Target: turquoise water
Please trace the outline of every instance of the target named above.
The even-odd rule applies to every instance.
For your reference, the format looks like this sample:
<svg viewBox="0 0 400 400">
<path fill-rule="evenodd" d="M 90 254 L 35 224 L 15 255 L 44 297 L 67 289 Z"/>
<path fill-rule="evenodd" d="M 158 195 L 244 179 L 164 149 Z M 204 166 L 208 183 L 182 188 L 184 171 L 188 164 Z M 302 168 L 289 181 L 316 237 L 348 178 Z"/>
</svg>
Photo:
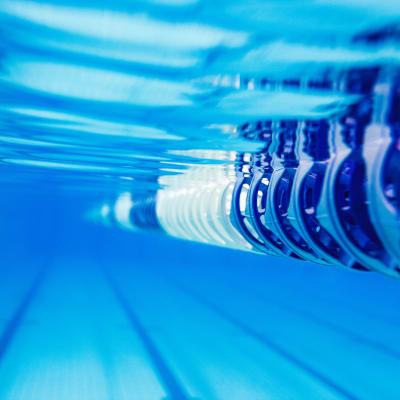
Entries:
<svg viewBox="0 0 400 400">
<path fill-rule="evenodd" d="M 243 400 L 324 399 L 395 400 L 400 399 L 400 298 L 397 281 L 374 273 L 366 273 L 185 242 L 155 234 L 130 232 L 93 223 L 92 209 L 124 192 L 151 193 L 183 174 L 194 178 L 193 171 L 233 171 L 239 159 L 261 150 L 264 143 L 246 133 L 246 123 L 261 120 L 331 120 L 360 100 L 360 95 L 336 85 L 347 71 L 359 68 L 378 68 L 389 73 L 399 67 L 400 9 L 396 0 L 234 1 L 182 0 L 46 1 L 0 0 L 0 400 L 188 400 Z"/>
<path fill-rule="evenodd" d="M 399 59 L 396 24 L 399 13 L 396 1 L 291 1 L 211 2 L 205 1 L 122 1 L 105 2 L 66 1 L 50 2 L 3 0 L 0 5 L 1 33 L 0 55 L 1 143 L 1 161 L 5 179 L 31 181 L 44 174 L 68 190 L 97 190 L 106 191 L 129 187 L 141 191 L 156 187 L 158 176 L 176 173 L 198 163 L 224 163 L 231 159 L 223 151 L 255 151 L 263 146 L 259 142 L 243 140 L 239 127 L 249 121 L 264 119 L 318 119 L 332 117 L 357 100 L 357 96 L 322 84 L 336 80 L 344 70 L 369 66 L 398 65 Z M 197 155 L 194 150 L 219 150 L 218 156 Z M 379 40 L 368 40 L 375 34 Z"/>
<path fill-rule="evenodd" d="M 20 189 L 1 201 L 2 226 L 0 301 L 0 398 L 9 400 L 152 399 L 267 399 L 397 399 L 399 395 L 398 378 L 400 351 L 398 339 L 400 331 L 398 281 L 374 273 L 363 273 L 235 251 L 152 235 L 142 235 L 99 227 L 85 223 L 77 216 L 87 205 L 81 196 L 33 195 Z"/>
</svg>

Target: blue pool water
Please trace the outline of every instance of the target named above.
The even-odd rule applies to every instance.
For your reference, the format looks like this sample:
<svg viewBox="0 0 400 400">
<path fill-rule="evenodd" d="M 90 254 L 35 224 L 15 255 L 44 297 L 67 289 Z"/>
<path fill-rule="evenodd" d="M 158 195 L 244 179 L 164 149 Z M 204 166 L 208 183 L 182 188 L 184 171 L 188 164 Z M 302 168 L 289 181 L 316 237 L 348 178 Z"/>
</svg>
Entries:
<svg viewBox="0 0 400 400">
<path fill-rule="evenodd" d="M 145 196 L 174 184 L 184 190 L 198 187 L 221 175 L 232 178 L 241 160 L 263 149 L 263 142 L 246 133 L 245 124 L 258 120 L 332 121 L 363 98 L 357 90 L 343 90 L 339 83 L 346 71 L 379 70 L 391 78 L 400 66 L 400 10 L 396 0 L 279 1 L 137 0 L 74 1 L 0 0 L 0 346 L 0 400 L 195 400 L 246 400 L 321 399 L 396 400 L 400 398 L 400 304 L 399 281 L 373 272 L 365 272 L 178 240 L 158 233 L 130 231 L 130 224 L 107 224 L 99 207 L 112 207 L 119 195 Z"/>
<path fill-rule="evenodd" d="M 18 192 L 7 192 L 7 198 L 1 198 L 2 221 L 1 306 L 2 335 L 0 341 L 0 399 L 17 399 L 199 399 L 398 399 L 398 385 L 400 349 L 398 340 L 400 328 L 398 282 L 384 276 L 273 258 L 171 239 L 161 236 L 135 234 L 93 226 L 80 220 L 79 214 L 86 206 L 83 197 L 25 192 L 18 186 Z"/>
</svg>

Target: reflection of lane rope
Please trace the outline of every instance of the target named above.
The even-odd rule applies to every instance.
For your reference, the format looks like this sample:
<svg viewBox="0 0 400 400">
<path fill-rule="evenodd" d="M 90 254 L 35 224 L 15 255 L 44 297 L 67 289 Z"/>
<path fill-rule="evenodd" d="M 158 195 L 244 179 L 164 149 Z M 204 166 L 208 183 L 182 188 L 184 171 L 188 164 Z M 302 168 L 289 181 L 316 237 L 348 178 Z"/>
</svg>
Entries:
<svg viewBox="0 0 400 400">
<path fill-rule="evenodd" d="M 238 131 L 249 140 L 256 140 L 264 144 L 262 152 L 237 154 L 235 166 L 215 167 L 193 167 L 181 175 L 170 178 L 158 192 L 142 198 L 137 196 L 123 206 L 129 208 L 128 213 L 121 212 L 121 197 L 116 203 L 116 223 L 136 229 L 158 229 L 179 238 L 280 256 L 287 256 L 310 261 L 360 270 L 373 270 L 395 277 L 400 276 L 400 176 L 398 162 L 400 158 L 400 75 L 391 71 L 381 71 L 376 68 L 349 71 L 341 76 L 335 86 L 340 90 L 359 96 L 359 100 L 335 119 L 296 121 L 292 120 L 260 121 L 244 124 Z"/>
</svg>

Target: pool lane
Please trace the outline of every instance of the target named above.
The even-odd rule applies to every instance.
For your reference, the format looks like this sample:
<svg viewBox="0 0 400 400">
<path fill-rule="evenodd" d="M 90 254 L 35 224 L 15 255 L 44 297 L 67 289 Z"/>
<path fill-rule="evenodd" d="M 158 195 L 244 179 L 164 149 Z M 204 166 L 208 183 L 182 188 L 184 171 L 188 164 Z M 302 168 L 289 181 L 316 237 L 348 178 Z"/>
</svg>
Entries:
<svg viewBox="0 0 400 400">
<path fill-rule="evenodd" d="M 301 317 L 313 324 L 319 325 L 347 337 L 357 343 L 363 343 L 369 347 L 373 347 L 393 358 L 400 359 L 400 344 L 397 339 L 400 335 L 400 324 L 397 320 L 400 307 L 400 294 L 397 288 L 398 282 L 383 277 L 386 287 L 382 291 L 379 287 L 381 277 L 375 274 L 371 277 L 361 273 L 347 274 L 347 281 L 349 288 L 343 290 L 338 279 L 329 279 L 329 270 L 320 270 L 320 277 L 326 272 L 326 279 L 309 286 L 304 284 L 308 279 L 290 278 L 283 282 L 273 274 L 258 276 L 245 268 L 241 270 L 233 268 L 229 274 L 224 267 L 216 265 L 211 269 L 190 267 L 169 269 L 172 274 L 181 281 L 193 286 L 193 281 L 201 293 L 209 291 L 213 294 L 217 294 L 223 290 L 231 291 L 224 297 L 236 298 L 238 293 L 244 298 L 279 310 L 296 318 Z M 356 293 L 360 282 L 364 277 L 369 279 L 362 283 L 370 289 L 368 294 Z M 371 314 L 371 307 L 383 299 L 381 313 Z M 393 314 L 384 316 L 385 311 Z M 293 286 L 293 281 L 298 283 Z"/>
<path fill-rule="evenodd" d="M 166 396 L 151 367 L 147 356 L 137 336 L 131 329 L 128 321 L 98 269 L 92 267 L 89 260 L 57 260 L 39 293 L 35 301 L 27 311 L 26 317 L 31 323 L 20 326 L 9 349 L 0 366 L 0 400 L 11 400 L 109 400 L 140 399 L 159 400 Z"/>
<path fill-rule="evenodd" d="M 9 349 L 18 330 L 22 325 L 31 323 L 26 319 L 26 315 L 29 309 L 34 302 L 47 274 L 49 263 L 49 259 L 37 259 L 30 268 L 26 268 L 26 260 L 16 257 L 8 258 L 3 256 L 2 263 L 0 269 L 1 280 L 0 281 L 0 366 Z"/>
<path fill-rule="evenodd" d="M 271 282 L 253 281 L 251 275 L 245 276 L 224 273 L 218 274 L 217 270 L 225 268 L 216 266 L 212 270 L 205 267 L 196 271 L 189 266 L 184 268 L 163 270 L 159 268 L 158 275 L 164 275 L 169 282 L 195 299 L 205 307 L 213 310 L 223 318 L 240 328 L 242 332 L 277 346 L 288 354 L 337 385 L 356 398 L 373 400 L 381 398 L 394 400 L 400 398 L 400 390 L 397 383 L 400 376 L 400 361 L 396 349 L 397 344 L 396 329 L 385 326 L 391 334 L 392 340 L 385 340 L 378 336 L 376 327 L 381 321 L 368 320 L 368 325 L 364 319 L 364 340 L 348 332 L 358 328 L 357 314 L 354 314 L 355 323 L 350 323 L 347 328 L 342 327 L 338 328 L 340 307 L 335 308 L 336 314 L 331 321 L 329 309 L 315 302 L 309 312 L 304 310 L 305 306 L 302 302 L 302 295 L 295 290 L 283 297 L 287 303 L 282 303 L 282 295 L 276 296 L 278 300 L 268 301 L 268 296 L 274 296 L 267 290 Z M 320 281 L 320 291 L 327 287 Z M 259 289 L 263 284 L 266 297 Z M 349 318 L 349 310 L 342 310 Z M 331 292 L 339 297 L 341 293 Z M 387 281 L 390 289 L 391 281 Z M 381 343 L 384 347 L 375 344 Z"/>
<path fill-rule="evenodd" d="M 104 275 L 127 318 L 129 319 L 132 328 L 139 337 L 143 346 L 146 350 L 152 365 L 168 395 L 168 400 L 189 400 L 190 396 L 186 393 L 185 389 L 174 374 L 170 369 L 167 362 L 163 357 L 147 330 L 142 324 L 131 304 L 130 304 L 111 274 L 107 269 L 103 268 Z"/>
<path fill-rule="evenodd" d="M 400 368 L 397 339 L 399 334 L 395 311 L 397 298 L 393 293 L 392 281 L 379 281 L 369 285 L 370 290 L 387 287 L 387 310 L 382 319 L 375 318 L 368 304 L 374 301 L 369 298 L 355 301 L 352 307 L 335 306 L 335 297 L 340 299 L 343 293 L 326 290 L 333 282 L 328 275 L 313 284 L 298 283 L 297 289 L 290 279 L 284 286 L 280 274 L 263 274 L 258 268 L 248 271 L 233 267 L 228 274 L 226 265 L 158 265 L 105 257 L 101 253 L 84 257 L 59 257 L 51 262 L 47 274 L 43 276 L 41 268 L 9 268 L 0 293 L 4 341 L 7 345 L 0 362 L 0 400 L 131 400 L 244 400 L 292 400 L 399 399 L 400 390 L 397 386 Z M 339 278 L 333 281 L 341 290 L 359 277 L 349 275 L 341 282 Z M 355 287 L 354 293 L 359 295 L 367 289 Z"/>
<path fill-rule="evenodd" d="M 333 387 L 306 369 L 297 365 L 288 357 L 252 337 L 219 315 L 212 309 L 203 305 L 194 298 L 152 272 L 148 266 L 140 268 L 117 268 L 113 266 L 112 271 L 116 283 L 141 320 L 152 340 L 168 362 L 170 368 L 186 388 L 191 396 L 202 399 L 229 399 L 240 400 L 245 398 L 258 399 L 294 399 L 298 398 L 317 399 L 348 399 L 354 397 Z"/>
</svg>

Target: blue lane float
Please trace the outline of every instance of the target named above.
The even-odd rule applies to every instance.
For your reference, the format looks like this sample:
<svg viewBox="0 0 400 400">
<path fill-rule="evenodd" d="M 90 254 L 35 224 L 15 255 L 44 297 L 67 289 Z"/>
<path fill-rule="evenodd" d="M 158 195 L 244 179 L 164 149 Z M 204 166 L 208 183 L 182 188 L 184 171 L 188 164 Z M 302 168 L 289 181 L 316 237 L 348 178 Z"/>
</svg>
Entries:
<svg viewBox="0 0 400 400">
<path fill-rule="evenodd" d="M 359 101 L 331 119 L 305 120 L 265 120 L 247 123 L 239 127 L 239 135 L 248 140 L 263 142 L 263 150 L 251 153 L 234 153 L 235 162 L 230 165 L 206 167 L 196 166 L 179 175 L 166 177 L 160 183 L 163 187 L 156 192 L 138 195 L 127 193 L 120 195 L 114 204 L 103 205 L 103 220 L 130 229 L 158 230 L 178 238 L 278 256 L 292 257 L 325 265 L 336 265 L 359 270 L 380 272 L 393 277 L 399 277 L 400 241 L 400 170 L 399 166 L 400 154 L 400 76 L 398 72 L 375 68 L 349 70 L 337 80 L 326 85 L 359 97 Z"/>
</svg>

